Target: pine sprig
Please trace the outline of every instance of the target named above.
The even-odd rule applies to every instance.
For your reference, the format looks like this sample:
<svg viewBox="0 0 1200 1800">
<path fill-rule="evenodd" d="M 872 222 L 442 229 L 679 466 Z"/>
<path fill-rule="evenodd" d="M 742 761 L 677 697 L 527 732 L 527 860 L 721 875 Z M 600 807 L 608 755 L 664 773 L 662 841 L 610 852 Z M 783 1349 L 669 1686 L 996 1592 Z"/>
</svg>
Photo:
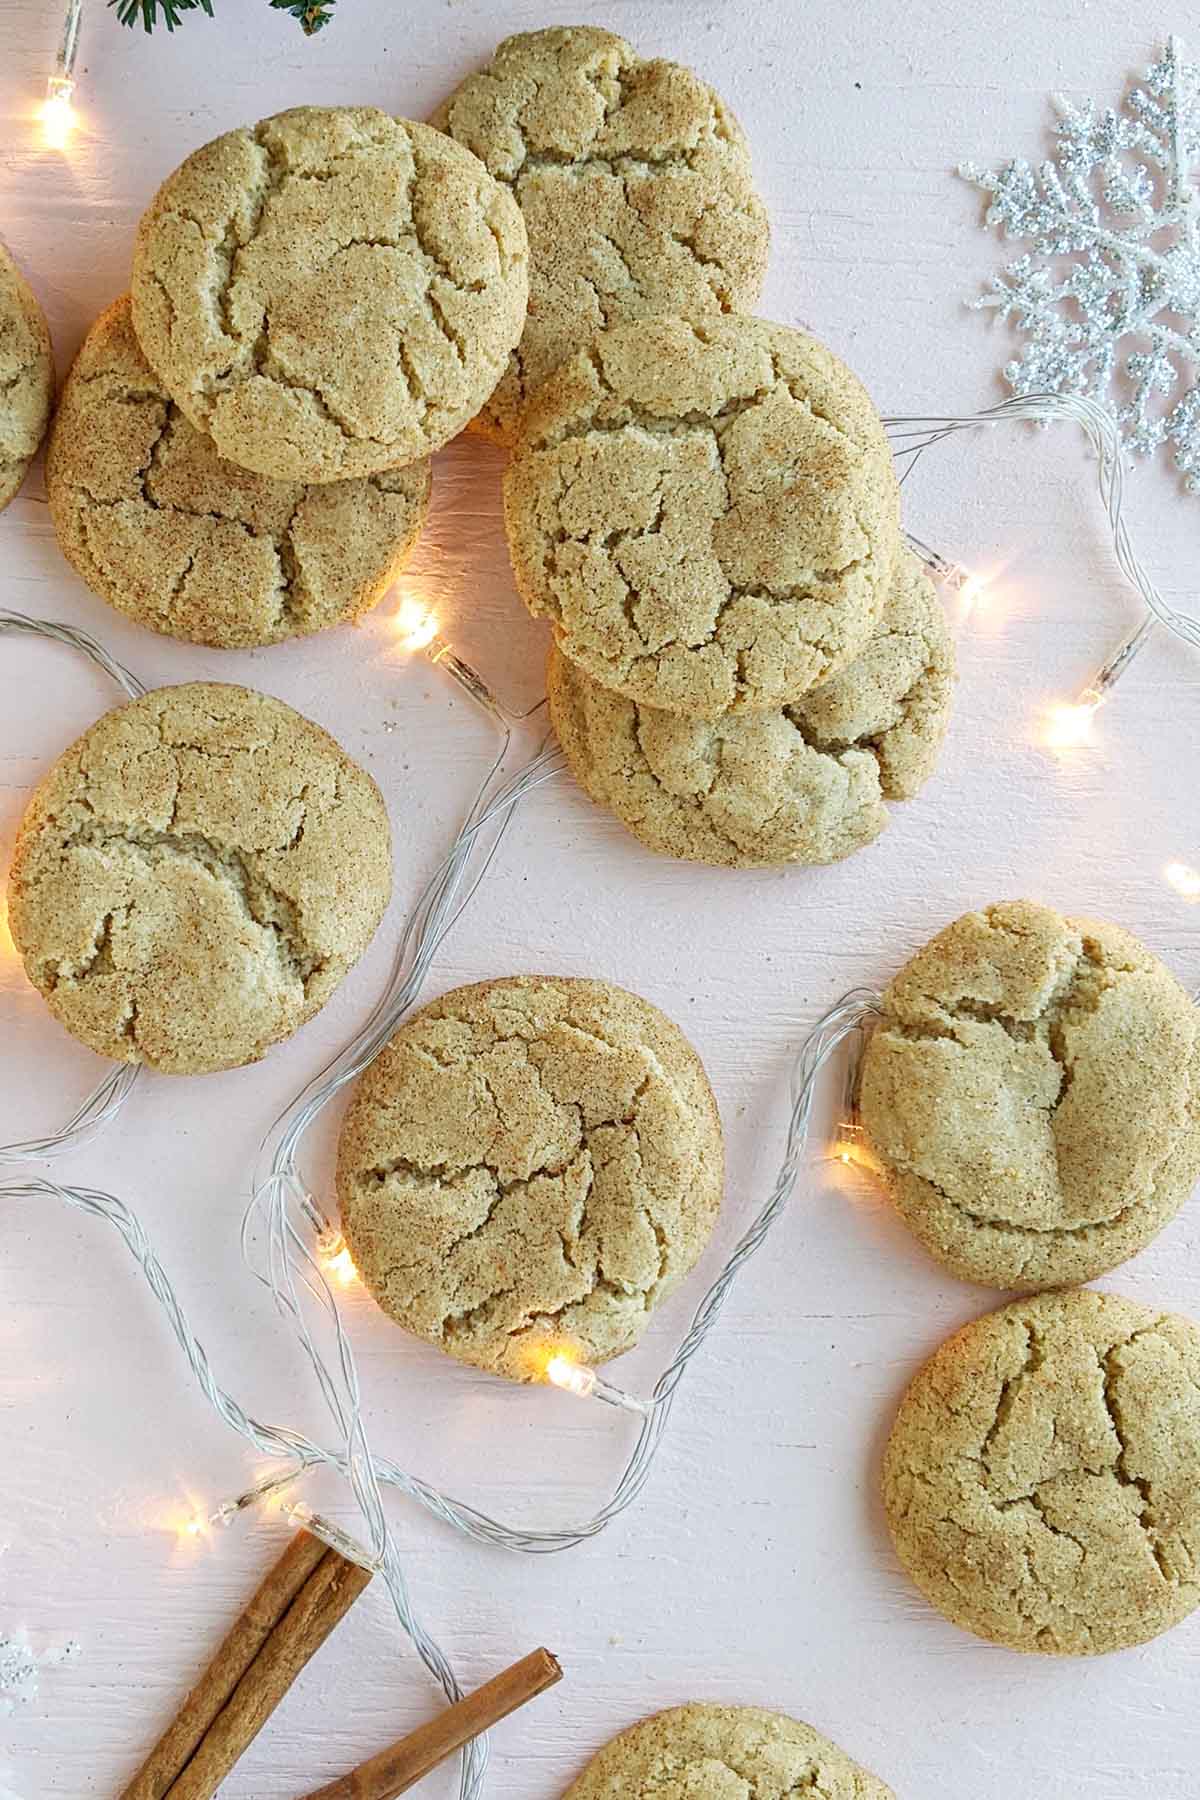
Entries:
<svg viewBox="0 0 1200 1800">
<path fill-rule="evenodd" d="M 109 7 L 116 7 L 118 20 L 123 25 L 132 28 L 140 22 L 148 34 L 161 19 L 170 33 L 183 22 L 182 14 L 198 9 L 211 18 L 213 14 L 212 0 L 108 0 Z M 306 35 L 313 35 L 329 23 L 336 0 L 268 0 L 272 9 L 285 11 L 298 21 Z"/>
<path fill-rule="evenodd" d="M 270 0 L 271 9 L 286 11 L 300 23 L 306 35 L 313 35 L 318 32 L 329 22 L 335 0 Z"/>
<path fill-rule="evenodd" d="M 195 9 L 198 5 L 209 17 L 213 17 L 211 0 L 108 0 L 108 5 L 116 7 L 118 18 L 121 24 L 131 28 L 141 21 L 147 34 L 152 31 L 161 13 L 168 30 L 173 31 L 181 22 L 180 13 Z"/>
</svg>

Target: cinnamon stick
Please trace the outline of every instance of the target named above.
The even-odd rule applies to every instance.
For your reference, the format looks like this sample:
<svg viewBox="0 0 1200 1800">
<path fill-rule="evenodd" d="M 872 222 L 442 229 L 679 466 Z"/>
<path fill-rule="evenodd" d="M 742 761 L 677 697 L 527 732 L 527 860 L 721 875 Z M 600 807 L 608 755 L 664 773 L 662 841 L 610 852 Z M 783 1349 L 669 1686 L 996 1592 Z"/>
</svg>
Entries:
<svg viewBox="0 0 1200 1800">
<path fill-rule="evenodd" d="M 166 1800 L 210 1800 L 302 1670 L 371 1579 L 371 1572 L 330 1548 L 267 1639 L 180 1775 L 169 1789 Z"/>
<path fill-rule="evenodd" d="M 541 1647 L 404 1738 L 339 1779 L 307 1795 L 304 1800 L 395 1800 L 456 1750 L 561 1679 L 562 1670 L 554 1655 Z"/>
<path fill-rule="evenodd" d="M 281 1618 L 326 1555 L 326 1545 L 305 1531 L 290 1539 L 286 1550 L 266 1576 L 167 1728 L 121 1796 L 121 1800 L 163 1800 Z"/>
<path fill-rule="evenodd" d="M 176 1717 L 122 1795 L 120 1800 L 210 1800 L 302 1669 L 371 1579 L 371 1572 L 344 1558 L 310 1533 L 301 1531 L 293 1538 L 227 1636 Z"/>
</svg>

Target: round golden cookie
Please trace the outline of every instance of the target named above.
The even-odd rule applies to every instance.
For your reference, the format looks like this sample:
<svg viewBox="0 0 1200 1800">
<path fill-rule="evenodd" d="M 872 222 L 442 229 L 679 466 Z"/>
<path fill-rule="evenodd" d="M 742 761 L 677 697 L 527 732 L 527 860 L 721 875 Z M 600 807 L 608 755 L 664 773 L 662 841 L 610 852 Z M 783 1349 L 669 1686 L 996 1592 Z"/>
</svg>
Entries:
<svg viewBox="0 0 1200 1800">
<path fill-rule="evenodd" d="M 613 1357 L 638 1341 L 650 1316 L 699 1259 L 715 1223 L 723 1184 L 723 1141 L 718 1113 L 700 1060 L 674 1024 L 642 998 L 600 981 L 516 976 L 453 990 L 403 1025 L 358 1084 L 340 1137 L 337 1176 L 343 1230 L 357 1270 L 382 1309 L 408 1329 L 463 1362 L 521 1381 L 538 1380 L 555 1345 L 572 1346 L 590 1363 Z"/>
<path fill-rule="evenodd" d="M 9 922 L 29 977 L 65 1029 L 102 1055 L 172 1074 L 197 1074 L 254 1062 L 318 1011 L 369 943 L 391 895 L 390 831 L 379 789 L 326 732 L 277 700 L 237 686 L 198 682 L 155 690 L 105 715 L 59 758 L 36 789 L 20 825 L 9 883 Z"/>
<path fill-rule="evenodd" d="M 48 324 L 33 293 L 4 247 L 0 244 L 0 510 L 7 506 L 17 493 L 44 436 L 54 398 L 55 372 Z"/>
<path fill-rule="evenodd" d="M 502 443 L 512 443 L 524 401 L 578 345 L 604 327 L 629 318 L 663 315 L 701 319 L 754 307 L 765 275 L 769 234 L 766 211 L 753 186 L 748 149 L 739 125 L 711 87 L 678 63 L 642 60 L 624 39 L 598 27 L 574 26 L 520 34 L 502 41 L 488 67 L 467 77 L 432 120 L 481 159 L 495 178 L 509 184 L 522 209 L 530 245 L 530 307 L 525 329 L 504 376 L 476 424 Z"/>
<path fill-rule="evenodd" d="M 267 644 L 357 618 L 381 599 L 400 571 L 424 521 L 430 490 L 429 459 L 350 481 L 304 485 L 254 474 L 223 458 L 172 401 L 139 349 L 126 297 L 109 308 L 93 326 L 65 383 L 49 445 L 46 480 L 51 513 L 61 549 L 92 590 L 141 624 L 169 635 L 226 649 Z"/>
<path fill-rule="evenodd" d="M 902 553 L 882 618 L 862 655 L 821 686 L 771 714 L 734 712 L 708 722 L 638 704 L 603 687 L 551 648 L 547 681 L 551 721 L 573 772 L 591 799 L 610 810 L 650 849 L 681 859 L 732 867 L 834 862 L 871 842 L 889 821 L 883 800 L 913 797 L 931 773 L 947 726 L 955 676 L 953 641 L 937 594 L 914 556 Z"/>
<path fill-rule="evenodd" d="M 885 1454 L 882 1496 L 899 1559 L 925 1596 L 956 1625 L 1015 1650 L 1062 1655 L 1098 1654 L 1145 1642 L 1183 1620 L 1200 1602 L 1200 1329 L 1195 1322 L 1090 1289 L 1028 1297 L 968 1325 L 944 1342 L 912 1382 L 900 1407 Z"/>
<path fill-rule="evenodd" d="M 753 1707 L 693 1703 L 651 1715 L 604 1745 L 569 1789 L 563 1800 L 784 1800 L 807 1795 L 813 1800 L 896 1800 L 892 1790 L 807 1725 L 788 1716 Z"/>
<path fill-rule="evenodd" d="M 829 350 L 802 332 L 751 318 L 728 317 L 697 325 L 666 319 L 616 326 L 561 367 L 529 403 L 505 482 L 506 527 L 517 584 L 531 612 L 551 618 L 560 650 L 603 686 L 666 710 L 712 719 L 727 710 L 772 711 L 822 682 L 865 649 L 883 609 L 899 547 L 898 488 L 881 423 L 859 381 Z"/>
<path fill-rule="evenodd" d="M 522 331 L 527 297 L 527 239 L 520 211 L 510 193 L 468 151 L 428 126 L 390 117 L 371 108 L 300 107 L 230 133 L 194 152 L 164 183 L 138 228 L 132 283 L 133 320 L 144 353 L 186 416 L 232 461 L 280 480 L 323 481 L 367 475 L 425 456 L 460 431 L 492 392 Z"/>
<path fill-rule="evenodd" d="M 955 1274 L 990 1286 L 1029 1290 L 1086 1281 L 1135 1254 L 1172 1218 L 1200 1176 L 1200 1012 L 1164 966 L 1133 937 L 1114 925 L 1064 917 L 1044 906 L 1012 901 L 961 917 L 922 949 L 889 985 L 864 1061 L 861 1103 L 865 1130 L 898 1209 L 927 1249 Z"/>
</svg>

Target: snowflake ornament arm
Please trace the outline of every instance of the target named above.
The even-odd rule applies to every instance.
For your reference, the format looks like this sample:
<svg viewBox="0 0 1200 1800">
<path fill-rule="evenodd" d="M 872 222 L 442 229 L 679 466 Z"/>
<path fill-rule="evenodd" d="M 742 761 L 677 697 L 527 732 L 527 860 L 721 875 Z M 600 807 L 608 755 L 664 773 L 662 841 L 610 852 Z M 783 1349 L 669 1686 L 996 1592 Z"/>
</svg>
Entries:
<svg viewBox="0 0 1200 1800">
<path fill-rule="evenodd" d="M 1003 376 L 1018 396 L 1049 392 L 1091 396 L 1112 414 L 1130 451 L 1146 456 L 1168 443 L 1189 490 L 1200 493 L 1200 199 L 1192 175 L 1200 157 L 1200 66 L 1186 59 L 1180 42 L 1173 38 L 1140 87 L 1133 87 L 1120 110 L 1075 105 L 1057 95 L 1056 154 L 1036 168 L 1019 158 L 990 173 L 969 162 L 958 172 L 991 195 L 985 223 L 1033 247 L 992 279 L 991 290 L 973 304 L 993 308 L 1027 337 L 1022 353 L 1007 364 Z"/>
</svg>

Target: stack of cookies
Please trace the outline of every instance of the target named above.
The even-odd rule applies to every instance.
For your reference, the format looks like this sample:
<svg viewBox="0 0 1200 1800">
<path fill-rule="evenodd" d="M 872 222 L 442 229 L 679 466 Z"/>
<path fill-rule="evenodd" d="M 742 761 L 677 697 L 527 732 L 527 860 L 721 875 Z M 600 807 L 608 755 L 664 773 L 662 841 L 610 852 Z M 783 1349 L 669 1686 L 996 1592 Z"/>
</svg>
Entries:
<svg viewBox="0 0 1200 1800">
<path fill-rule="evenodd" d="M 379 600 L 398 574 L 424 518 L 430 489 L 429 455 L 464 427 L 492 393 L 524 328 L 528 286 L 526 231 L 516 202 L 471 153 L 438 131 L 366 108 L 303 107 L 230 133 L 194 153 L 164 183 L 138 229 L 131 290 L 93 326 L 66 385 L 49 452 L 47 479 L 52 515 L 64 552 L 95 592 L 143 624 L 192 641 L 228 647 L 264 644 L 356 617 Z"/>
<path fill-rule="evenodd" d="M 548 680 L 551 715 L 569 763 L 587 792 L 654 850 L 680 858 L 733 866 L 833 861 L 872 841 L 888 821 L 884 800 L 914 795 L 931 771 L 947 721 L 955 667 L 948 629 L 931 585 L 900 539 L 897 486 L 883 426 L 860 383 L 836 357 L 806 334 L 748 317 L 765 275 L 768 228 L 741 131 L 713 90 L 679 65 L 642 61 L 623 39 L 593 28 L 562 28 L 513 37 L 434 116 L 518 198 L 530 240 L 530 312 L 522 340 L 477 426 L 514 450 L 504 494 L 515 578 L 531 611 L 555 626 Z"/>
<path fill-rule="evenodd" d="M 947 720 L 954 670 L 950 635 L 934 588 L 900 540 L 897 484 L 883 427 L 859 381 L 829 350 L 798 330 L 732 315 L 706 323 L 660 320 L 614 325 L 559 369 L 527 405 L 505 489 L 506 519 L 517 582 L 531 610 L 554 622 L 549 689 L 552 717 L 567 758 L 586 791 L 655 851 L 708 863 L 738 866 L 837 860 L 875 839 L 887 821 L 884 799 L 915 794 L 933 766 Z"/>
</svg>

